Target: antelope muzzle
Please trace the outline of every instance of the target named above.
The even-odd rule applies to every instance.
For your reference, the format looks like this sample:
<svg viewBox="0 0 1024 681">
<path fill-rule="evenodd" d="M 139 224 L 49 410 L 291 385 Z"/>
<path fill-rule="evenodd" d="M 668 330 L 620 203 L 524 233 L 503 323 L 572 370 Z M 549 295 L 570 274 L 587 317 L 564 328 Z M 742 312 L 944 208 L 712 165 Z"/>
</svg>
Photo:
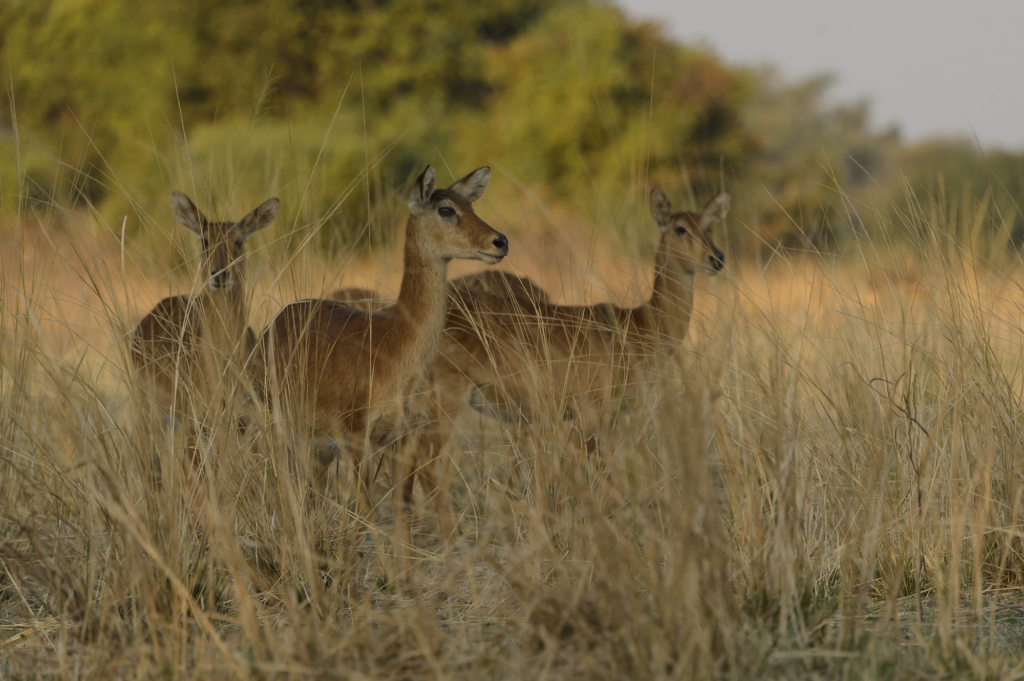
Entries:
<svg viewBox="0 0 1024 681">
<path fill-rule="evenodd" d="M 725 265 L 725 257 L 723 252 L 717 248 L 714 248 L 712 254 L 708 257 L 710 269 L 716 273 L 722 271 Z"/>
</svg>

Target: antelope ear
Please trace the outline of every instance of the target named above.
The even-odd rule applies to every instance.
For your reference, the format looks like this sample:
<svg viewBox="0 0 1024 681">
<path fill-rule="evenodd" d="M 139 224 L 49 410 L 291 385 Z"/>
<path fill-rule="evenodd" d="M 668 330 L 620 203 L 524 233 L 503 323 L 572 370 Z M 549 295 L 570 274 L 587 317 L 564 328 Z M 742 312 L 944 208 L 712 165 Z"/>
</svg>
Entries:
<svg viewBox="0 0 1024 681">
<path fill-rule="evenodd" d="M 473 203 L 480 199 L 484 193 L 488 185 L 490 177 L 490 167 L 484 166 L 472 172 L 449 187 L 449 191 L 457 193 L 471 203 Z"/>
<path fill-rule="evenodd" d="M 671 220 L 671 203 L 669 199 L 662 190 L 656 188 L 652 190 L 650 197 L 650 207 L 651 213 L 660 232 L 664 232 L 668 230 Z"/>
<path fill-rule="evenodd" d="M 251 211 L 239 221 L 238 225 L 243 236 L 246 239 L 256 232 L 272 224 L 278 215 L 280 203 L 279 199 L 275 197 L 267 200 Z"/>
<path fill-rule="evenodd" d="M 171 207 L 174 218 L 177 223 L 189 229 L 202 238 L 204 226 L 207 224 L 207 219 L 184 193 L 175 190 L 171 195 Z"/>
<path fill-rule="evenodd" d="M 428 202 L 436 187 L 436 174 L 432 166 L 428 165 L 423 172 L 418 178 L 408 199 L 408 203 L 410 210 L 413 214 L 419 214 Z"/>
<path fill-rule="evenodd" d="M 701 229 L 707 229 L 719 222 L 725 219 L 729 211 L 731 203 L 731 197 L 729 193 L 723 191 L 711 199 L 701 211 L 700 225 Z"/>
</svg>

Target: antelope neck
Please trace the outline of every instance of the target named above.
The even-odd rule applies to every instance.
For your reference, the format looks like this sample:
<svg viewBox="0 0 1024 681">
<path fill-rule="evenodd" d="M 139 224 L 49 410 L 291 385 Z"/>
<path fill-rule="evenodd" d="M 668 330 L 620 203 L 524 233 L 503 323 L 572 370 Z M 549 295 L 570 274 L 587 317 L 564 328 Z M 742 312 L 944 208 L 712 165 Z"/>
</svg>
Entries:
<svg viewBox="0 0 1024 681">
<path fill-rule="evenodd" d="M 248 313 L 245 294 L 245 286 L 240 277 L 229 291 L 214 292 L 205 287 L 201 293 L 199 302 L 203 318 L 203 324 L 209 326 L 208 333 L 214 344 L 229 343 L 231 348 L 238 343 L 248 323 Z"/>
<path fill-rule="evenodd" d="M 424 255 L 416 238 L 415 218 L 411 216 L 407 225 L 404 261 L 405 270 L 393 316 L 399 344 L 399 353 L 407 358 L 425 366 L 431 362 L 445 322 L 447 273 L 449 259 Z"/>
<path fill-rule="evenodd" d="M 648 304 L 651 310 L 651 328 L 647 330 L 672 338 L 681 339 L 687 332 L 692 312 L 694 289 L 694 273 L 671 267 L 665 241 L 662 240 L 657 253 L 655 264 L 655 275 L 651 299 Z"/>
</svg>

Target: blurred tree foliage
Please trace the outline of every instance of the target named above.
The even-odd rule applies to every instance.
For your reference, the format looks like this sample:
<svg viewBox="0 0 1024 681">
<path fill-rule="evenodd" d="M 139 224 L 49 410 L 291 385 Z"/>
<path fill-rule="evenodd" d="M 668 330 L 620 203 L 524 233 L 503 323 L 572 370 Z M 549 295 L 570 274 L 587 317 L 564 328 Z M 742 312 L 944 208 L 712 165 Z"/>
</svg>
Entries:
<svg viewBox="0 0 1024 681">
<path fill-rule="evenodd" d="M 658 26 L 629 20 L 615 6 L 585 0 L 418 0 L 160 0 L 6 0 L 0 4 L 0 57 L 10 102 L 0 110 L 0 196 L 8 206 L 14 200 L 90 204 L 115 225 L 127 214 L 133 226 L 164 217 L 166 193 L 181 187 L 224 210 L 247 206 L 270 192 L 282 194 L 293 224 L 325 225 L 323 243 L 363 241 L 401 211 L 381 206 L 427 161 L 459 173 L 487 162 L 551 200 L 567 202 L 608 225 L 623 226 L 645 209 L 647 187 L 658 184 L 697 203 L 724 184 L 737 194 L 739 243 L 820 247 L 838 243 L 863 229 L 845 194 L 871 193 L 896 182 L 894 158 L 911 173 L 946 159 L 958 170 L 962 149 L 907 154 L 894 131 L 872 132 L 866 104 L 827 105 L 828 77 L 790 85 L 770 71 L 729 68 L 710 52 L 674 43 Z M 988 177 L 984 162 L 962 173 L 965 182 Z M 1022 178 L 1020 158 L 1006 157 L 1008 177 Z M 1024 192 L 1024 183 L 1011 179 L 1007 195 Z"/>
<path fill-rule="evenodd" d="M 827 104 L 827 93 L 835 79 L 827 74 L 797 83 L 786 83 L 770 68 L 756 72 L 757 95 L 744 112 L 745 127 L 755 136 L 758 152 L 747 177 L 750 190 L 758 195 L 755 220 L 766 243 L 798 248 L 824 248 L 850 237 L 864 229 L 849 199 L 861 199 L 889 182 L 889 159 L 899 144 L 898 130 L 875 132 L 869 127 L 869 106 L 865 101 L 836 105 Z"/>
<path fill-rule="evenodd" d="M 1018 219 L 1024 202 L 1024 154 L 1016 154 L 1001 150 L 982 152 L 975 141 L 964 139 L 938 139 L 901 149 L 894 155 L 893 163 L 901 172 L 907 191 L 896 197 L 895 208 L 901 217 L 909 213 L 908 193 L 925 214 L 935 211 L 946 215 L 939 223 L 954 223 L 953 214 L 958 211 L 965 215 L 973 214 L 983 205 L 991 218 L 990 222 L 1004 233 L 996 237 L 1005 239 L 1009 245 L 1018 249 L 1024 242 L 1024 230 Z M 915 229 L 913 222 L 897 218 L 897 225 L 907 229 Z"/>
</svg>

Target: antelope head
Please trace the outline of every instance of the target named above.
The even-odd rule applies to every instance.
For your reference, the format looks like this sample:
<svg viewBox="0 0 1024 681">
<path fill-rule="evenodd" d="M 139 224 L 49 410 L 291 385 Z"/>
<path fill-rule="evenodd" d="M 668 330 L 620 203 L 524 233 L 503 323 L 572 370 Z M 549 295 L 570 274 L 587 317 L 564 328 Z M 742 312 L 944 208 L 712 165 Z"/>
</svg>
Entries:
<svg viewBox="0 0 1024 681">
<path fill-rule="evenodd" d="M 231 291 L 242 283 L 244 274 L 244 247 L 248 238 L 257 231 L 268 226 L 276 219 L 279 209 L 279 198 L 268 199 L 236 222 L 217 222 L 208 220 L 185 194 L 176 191 L 171 194 L 171 206 L 176 222 L 194 232 L 202 244 L 202 259 L 201 272 L 209 272 L 206 289 L 214 293 Z"/>
<path fill-rule="evenodd" d="M 716 274 L 724 268 L 724 253 L 712 242 L 711 233 L 713 226 L 723 220 L 729 211 L 731 198 L 727 192 L 722 192 L 715 196 L 698 212 L 672 212 L 670 199 L 659 188 L 651 191 L 651 213 L 662 236 L 661 251 L 665 253 L 669 263 L 678 267 L 688 274 L 694 274 L 701 266 L 708 274 Z"/>
<path fill-rule="evenodd" d="M 409 207 L 417 227 L 414 235 L 421 253 L 425 256 L 436 258 L 446 262 L 456 258 L 482 261 L 488 264 L 497 264 L 508 254 L 508 241 L 506 237 L 492 228 L 475 214 L 472 204 L 482 196 L 489 182 L 490 170 L 487 166 L 475 170 L 446 189 L 436 189 L 436 174 L 432 166 L 428 166 L 417 180 L 408 200 Z"/>
</svg>

